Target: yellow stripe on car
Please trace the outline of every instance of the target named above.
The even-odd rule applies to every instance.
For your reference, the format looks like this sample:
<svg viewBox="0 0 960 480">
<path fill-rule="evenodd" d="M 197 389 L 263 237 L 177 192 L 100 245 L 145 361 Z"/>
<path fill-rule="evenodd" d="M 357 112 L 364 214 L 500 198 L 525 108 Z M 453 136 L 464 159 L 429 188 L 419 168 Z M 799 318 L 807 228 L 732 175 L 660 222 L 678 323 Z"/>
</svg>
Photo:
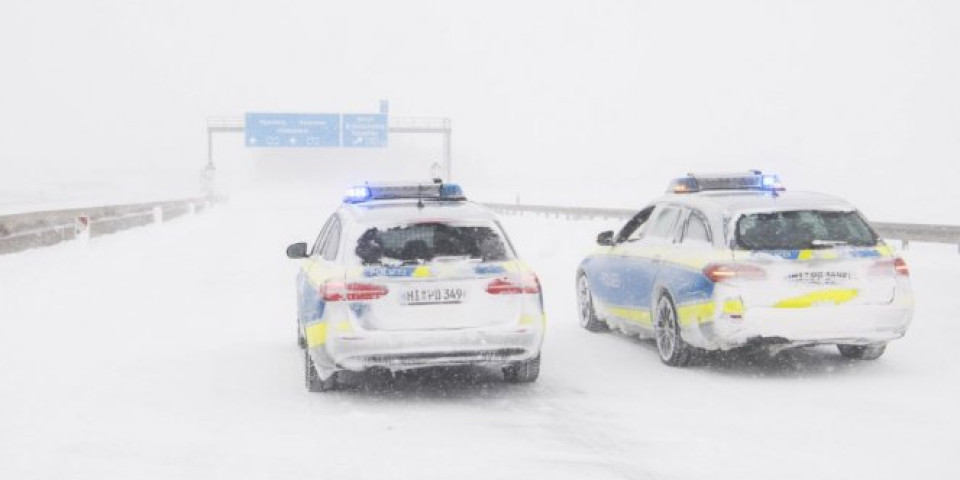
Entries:
<svg viewBox="0 0 960 480">
<path fill-rule="evenodd" d="M 426 278 L 431 276 L 431 272 L 429 266 L 419 266 L 412 272 L 412 277 L 417 278 Z"/>
<path fill-rule="evenodd" d="M 508 272 L 517 272 L 521 271 L 520 267 L 517 262 L 513 261 L 509 261 L 511 262 L 506 262 L 502 264 L 503 268 Z"/>
<path fill-rule="evenodd" d="M 306 332 L 307 346 L 312 347 L 322 345 L 326 342 L 327 332 L 327 322 L 318 322 L 306 327 Z"/>
<path fill-rule="evenodd" d="M 544 326 L 546 321 L 546 316 L 544 315 L 537 316 L 524 314 L 520 317 L 519 324 L 523 326 L 533 325 L 539 321 Z"/>
<path fill-rule="evenodd" d="M 677 307 L 677 313 L 681 326 L 687 326 L 696 323 L 703 323 L 711 320 L 714 312 L 714 304 L 711 300 L 707 302 L 700 302 L 683 305 Z"/>
<path fill-rule="evenodd" d="M 648 325 L 652 325 L 651 313 L 646 309 L 639 309 L 623 307 L 607 307 L 606 309 L 610 314 L 632 321 Z"/>
<path fill-rule="evenodd" d="M 776 308 L 806 308 L 825 303 L 831 303 L 838 305 L 850 301 L 858 295 L 858 290 L 854 289 L 831 289 L 818 291 L 795 297 L 782 300 L 778 302 L 773 306 Z"/>
<path fill-rule="evenodd" d="M 744 312 L 744 307 L 741 299 L 727 299 L 723 302 L 722 313 L 726 315 L 742 315 Z"/>
</svg>

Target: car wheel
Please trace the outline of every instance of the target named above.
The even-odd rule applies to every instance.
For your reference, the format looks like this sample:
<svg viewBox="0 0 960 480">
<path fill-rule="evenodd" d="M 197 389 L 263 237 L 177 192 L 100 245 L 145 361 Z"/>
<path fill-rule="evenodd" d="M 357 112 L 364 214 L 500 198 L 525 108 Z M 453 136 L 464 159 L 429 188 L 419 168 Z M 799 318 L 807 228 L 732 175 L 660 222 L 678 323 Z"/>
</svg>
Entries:
<svg viewBox="0 0 960 480">
<path fill-rule="evenodd" d="M 593 332 L 598 332 L 608 330 L 608 325 L 596 315 L 594 307 L 592 294 L 589 285 L 589 281 L 584 273 L 580 271 L 577 281 L 577 290 L 580 320 L 580 325 L 587 330 Z"/>
<path fill-rule="evenodd" d="M 320 378 L 317 371 L 308 349 L 304 349 L 304 361 L 305 381 L 306 387 L 309 392 L 320 392 L 334 390 L 337 388 L 337 372 L 332 373 L 326 380 Z"/>
<path fill-rule="evenodd" d="M 513 383 L 530 383 L 535 381 L 538 377 L 540 369 L 540 354 L 532 360 L 515 363 L 503 368 L 504 379 L 508 382 Z"/>
<path fill-rule="evenodd" d="M 886 346 L 885 342 L 880 344 L 866 345 L 837 345 L 838 350 L 843 357 L 851 359 L 864 360 L 876 360 L 884 353 Z"/>
<path fill-rule="evenodd" d="M 686 366 L 691 362 L 693 355 L 693 348 L 684 341 L 681 334 L 677 312 L 671 297 L 664 293 L 659 298 L 656 305 L 654 323 L 654 330 L 657 349 L 662 362 L 670 366 Z"/>
</svg>

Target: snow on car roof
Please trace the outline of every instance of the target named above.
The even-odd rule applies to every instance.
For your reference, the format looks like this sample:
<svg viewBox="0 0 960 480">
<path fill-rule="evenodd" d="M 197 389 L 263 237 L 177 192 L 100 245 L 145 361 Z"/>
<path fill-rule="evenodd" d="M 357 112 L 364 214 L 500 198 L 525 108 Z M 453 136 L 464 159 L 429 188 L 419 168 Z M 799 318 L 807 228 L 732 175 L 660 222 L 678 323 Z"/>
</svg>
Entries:
<svg viewBox="0 0 960 480">
<path fill-rule="evenodd" d="M 842 210 L 856 210 L 854 206 L 845 200 L 831 195 L 815 192 L 802 192 L 786 191 L 775 194 L 759 191 L 711 191 L 692 194 L 667 194 L 659 200 L 684 204 L 703 209 L 718 209 L 728 212 L 793 210 L 807 209 Z"/>
<path fill-rule="evenodd" d="M 402 200 L 388 200 L 372 201 L 360 204 L 346 204 L 340 209 L 343 213 L 359 223 L 379 223 L 397 221 L 414 221 L 440 218 L 473 221 L 492 221 L 496 219 L 492 211 L 481 205 L 467 201 L 444 201 L 428 200 L 423 202 L 423 208 L 419 207 L 416 200 L 406 199 Z"/>
</svg>

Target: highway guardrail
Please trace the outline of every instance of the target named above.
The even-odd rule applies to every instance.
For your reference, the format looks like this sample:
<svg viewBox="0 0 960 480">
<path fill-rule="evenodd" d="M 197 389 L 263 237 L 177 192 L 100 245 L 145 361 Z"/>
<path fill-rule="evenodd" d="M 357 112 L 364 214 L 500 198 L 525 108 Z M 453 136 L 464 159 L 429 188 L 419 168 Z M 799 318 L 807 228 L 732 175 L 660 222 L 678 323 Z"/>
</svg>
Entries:
<svg viewBox="0 0 960 480">
<path fill-rule="evenodd" d="M 53 245 L 58 243 L 83 237 L 94 237 L 108 234 L 127 229 L 168 220 L 209 208 L 210 202 L 206 197 L 153 202 L 100 206 L 0 215 L 0 254 L 11 253 L 33 248 Z"/>
</svg>

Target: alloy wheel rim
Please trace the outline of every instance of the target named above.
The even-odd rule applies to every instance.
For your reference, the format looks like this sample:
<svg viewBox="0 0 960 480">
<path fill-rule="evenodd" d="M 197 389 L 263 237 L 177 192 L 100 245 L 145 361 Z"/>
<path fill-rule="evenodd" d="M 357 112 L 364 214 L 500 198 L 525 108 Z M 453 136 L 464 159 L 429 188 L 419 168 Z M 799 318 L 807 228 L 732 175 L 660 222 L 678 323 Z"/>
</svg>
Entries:
<svg viewBox="0 0 960 480">
<path fill-rule="evenodd" d="M 658 303 L 656 325 L 656 341 L 659 353 L 662 359 L 667 360 L 673 356 L 677 341 L 676 336 L 676 332 L 674 326 L 676 318 L 673 310 L 668 299 L 664 296 Z"/>
<path fill-rule="evenodd" d="M 590 315 L 590 298 L 589 287 L 585 276 L 581 276 L 578 285 L 578 297 L 580 305 L 580 323 L 582 327 L 589 323 Z"/>
</svg>

